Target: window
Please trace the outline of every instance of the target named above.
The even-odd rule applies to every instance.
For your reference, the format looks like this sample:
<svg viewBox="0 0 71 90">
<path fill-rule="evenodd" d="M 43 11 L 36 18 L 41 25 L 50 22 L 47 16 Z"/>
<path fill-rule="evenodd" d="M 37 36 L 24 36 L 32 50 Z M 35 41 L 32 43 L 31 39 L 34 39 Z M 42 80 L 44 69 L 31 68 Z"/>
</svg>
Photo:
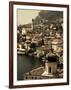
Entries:
<svg viewBox="0 0 71 90">
<path fill-rule="evenodd" d="M 51 73 L 51 67 L 49 67 L 49 73 Z"/>
</svg>

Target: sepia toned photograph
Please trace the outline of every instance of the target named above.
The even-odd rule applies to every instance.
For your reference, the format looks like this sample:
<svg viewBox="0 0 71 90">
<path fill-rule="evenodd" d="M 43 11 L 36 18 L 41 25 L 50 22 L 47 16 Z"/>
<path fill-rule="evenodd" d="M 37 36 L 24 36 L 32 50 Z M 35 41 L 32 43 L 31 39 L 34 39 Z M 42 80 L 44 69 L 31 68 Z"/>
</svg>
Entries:
<svg viewBox="0 0 71 90">
<path fill-rule="evenodd" d="M 17 78 L 18 80 L 38 79 L 46 79 L 59 78 L 63 78 L 63 47 L 63 11 L 58 11 L 42 10 L 31 10 L 17 9 L 17 61 L 18 59 L 17 66 Z"/>
<path fill-rule="evenodd" d="M 68 5 L 52 4 L 33 3 L 19 2 L 10 2 L 9 5 L 9 27 L 10 31 L 9 32 L 9 70 L 9 86 L 10 88 L 23 87 L 32 87 L 47 86 L 64 85 L 68 85 L 69 83 L 69 43 L 69 7 Z"/>
</svg>

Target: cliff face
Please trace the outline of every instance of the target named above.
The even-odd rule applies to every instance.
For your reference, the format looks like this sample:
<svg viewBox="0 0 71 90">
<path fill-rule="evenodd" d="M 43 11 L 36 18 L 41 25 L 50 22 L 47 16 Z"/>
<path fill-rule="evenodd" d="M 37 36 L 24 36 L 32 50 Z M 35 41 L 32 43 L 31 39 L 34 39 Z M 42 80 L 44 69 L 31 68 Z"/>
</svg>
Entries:
<svg viewBox="0 0 71 90">
<path fill-rule="evenodd" d="M 43 10 L 39 12 L 39 16 L 44 19 L 49 21 L 53 22 L 57 21 L 56 22 L 61 18 L 63 18 L 63 11 L 47 11 Z"/>
</svg>

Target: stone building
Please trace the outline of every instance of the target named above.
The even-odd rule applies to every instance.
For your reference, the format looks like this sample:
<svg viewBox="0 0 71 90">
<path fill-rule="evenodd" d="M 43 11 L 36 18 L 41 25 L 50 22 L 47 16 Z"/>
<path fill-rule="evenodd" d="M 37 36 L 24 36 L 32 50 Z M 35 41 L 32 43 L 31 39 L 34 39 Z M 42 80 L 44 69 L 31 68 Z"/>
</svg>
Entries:
<svg viewBox="0 0 71 90">
<path fill-rule="evenodd" d="M 51 52 L 50 52 L 46 55 L 47 59 L 45 62 L 45 69 L 43 73 L 42 72 L 42 76 L 55 76 L 53 75 L 57 73 L 57 66 L 58 60 L 58 56 Z"/>
</svg>

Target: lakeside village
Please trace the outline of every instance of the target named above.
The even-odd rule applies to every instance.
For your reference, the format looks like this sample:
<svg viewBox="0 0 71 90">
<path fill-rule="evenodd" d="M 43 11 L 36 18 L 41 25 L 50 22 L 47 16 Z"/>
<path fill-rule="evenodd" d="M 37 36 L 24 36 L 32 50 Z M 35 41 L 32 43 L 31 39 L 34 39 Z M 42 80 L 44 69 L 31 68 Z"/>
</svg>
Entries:
<svg viewBox="0 0 71 90">
<path fill-rule="evenodd" d="M 63 78 L 63 18 L 61 18 L 61 17 L 53 21 L 50 21 L 41 17 L 42 16 L 38 16 L 34 19 L 32 19 L 32 23 L 25 24 L 23 25 L 19 25 L 17 28 L 17 54 L 21 54 L 29 56 L 35 58 L 39 58 L 37 59 L 41 61 L 41 66 L 30 71 L 26 73 L 25 72 L 24 79 L 41 79 L 56 78 Z"/>
</svg>

